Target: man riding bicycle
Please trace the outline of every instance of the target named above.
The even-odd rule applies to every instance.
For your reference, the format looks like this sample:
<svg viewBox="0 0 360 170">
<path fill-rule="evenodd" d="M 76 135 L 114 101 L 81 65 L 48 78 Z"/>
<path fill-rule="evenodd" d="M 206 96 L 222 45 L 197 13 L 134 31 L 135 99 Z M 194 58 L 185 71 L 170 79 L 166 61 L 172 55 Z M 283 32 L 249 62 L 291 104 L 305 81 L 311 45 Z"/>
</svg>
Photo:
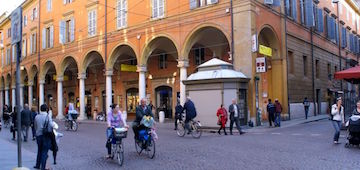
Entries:
<svg viewBox="0 0 360 170">
<path fill-rule="evenodd" d="M 189 125 L 189 122 L 196 117 L 197 114 L 195 106 L 193 102 L 192 102 L 190 97 L 187 97 L 186 101 L 183 108 L 183 111 L 186 111 L 185 127 L 188 131 L 188 135 L 189 134 L 191 133 L 191 129 Z"/>
<path fill-rule="evenodd" d="M 122 120 L 120 109 L 118 104 L 113 104 L 110 106 L 112 110 L 107 114 L 107 125 L 108 127 L 106 132 L 107 136 L 107 140 L 106 145 L 108 153 L 107 158 L 111 158 L 111 147 L 112 143 L 113 135 L 114 128 L 119 128 L 123 127 L 128 128 L 128 125 L 127 125 L 125 120 L 123 118 Z"/>
<path fill-rule="evenodd" d="M 151 109 L 146 105 L 146 101 L 145 99 L 141 99 L 140 105 L 136 107 L 136 118 L 132 124 L 132 128 L 134 132 L 135 136 L 135 140 L 138 140 L 138 133 L 140 129 L 141 131 L 140 124 L 140 123 L 144 116 L 149 116 L 153 117 L 153 115 Z"/>
</svg>

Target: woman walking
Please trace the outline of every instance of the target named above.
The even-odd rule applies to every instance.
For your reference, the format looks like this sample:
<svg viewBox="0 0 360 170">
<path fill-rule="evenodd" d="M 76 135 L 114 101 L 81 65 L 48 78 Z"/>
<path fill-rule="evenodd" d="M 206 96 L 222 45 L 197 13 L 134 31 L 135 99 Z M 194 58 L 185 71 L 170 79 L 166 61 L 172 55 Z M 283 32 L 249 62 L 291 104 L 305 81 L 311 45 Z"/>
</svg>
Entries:
<svg viewBox="0 0 360 170">
<path fill-rule="evenodd" d="M 227 120 L 227 112 L 222 103 L 221 105 L 217 112 L 218 121 L 218 125 L 220 125 L 220 127 L 218 131 L 218 134 L 221 135 L 221 129 L 223 129 L 225 135 L 227 135 L 225 128 L 225 127 Z"/>
<path fill-rule="evenodd" d="M 342 105 L 342 100 L 340 96 L 338 99 L 337 97 L 337 101 L 336 103 L 332 105 L 331 113 L 332 117 L 332 123 L 335 129 L 334 140 L 334 144 L 339 144 L 339 139 L 341 127 L 344 122 L 344 109 Z"/>
</svg>

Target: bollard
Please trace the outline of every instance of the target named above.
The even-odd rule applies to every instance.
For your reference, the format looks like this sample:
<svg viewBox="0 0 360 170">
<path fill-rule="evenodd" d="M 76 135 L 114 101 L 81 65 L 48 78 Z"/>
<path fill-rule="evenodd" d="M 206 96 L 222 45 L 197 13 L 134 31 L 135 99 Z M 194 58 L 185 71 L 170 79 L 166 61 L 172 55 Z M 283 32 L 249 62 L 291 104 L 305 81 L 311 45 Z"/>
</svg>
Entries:
<svg viewBox="0 0 360 170">
<path fill-rule="evenodd" d="M 159 114 L 159 121 L 160 123 L 164 123 L 165 114 L 164 111 L 160 111 Z"/>
</svg>

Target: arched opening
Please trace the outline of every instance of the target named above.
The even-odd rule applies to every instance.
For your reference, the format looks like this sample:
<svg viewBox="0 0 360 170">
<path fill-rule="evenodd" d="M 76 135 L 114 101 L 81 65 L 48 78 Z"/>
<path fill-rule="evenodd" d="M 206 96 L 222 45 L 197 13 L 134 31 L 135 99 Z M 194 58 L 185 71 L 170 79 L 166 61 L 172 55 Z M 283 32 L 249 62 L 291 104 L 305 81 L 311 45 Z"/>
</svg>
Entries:
<svg viewBox="0 0 360 170">
<path fill-rule="evenodd" d="M 78 78 L 77 80 L 78 74 L 78 65 L 75 59 L 71 56 L 68 56 L 64 58 L 64 59 L 61 63 L 59 69 L 59 78 L 63 77 L 62 78 L 63 94 L 63 100 L 62 105 L 64 111 L 70 102 L 71 103 L 76 104 L 74 105 L 78 110 L 79 105 L 76 99 L 79 98 L 74 94 L 79 94 L 77 93 L 78 85 Z"/>
<path fill-rule="evenodd" d="M 48 105 L 49 109 L 51 106 L 53 113 L 52 117 L 56 117 L 58 113 L 57 112 L 57 104 L 56 100 L 58 99 L 51 97 L 53 96 L 57 96 L 57 91 L 56 77 L 57 77 L 55 64 L 51 61 L 48 61 L 43 65 L 40 80 L 44 80 L 44 103 Z"/>
<path fill-rule="evenodd" d="M 29 70 L 28 79 L 29 77 L 28 82 L 29 86 L 32 85 L 32 97 L 31 99 L 29 98 L 28 100 L 32 100 L 32 105 L 33 105 L 37 106 L 38 104 L 38 69 L 36 65 L 32 65 Z"/>
<path fill-rule="evenodd" d="M 165 118 L 172 118 L 173 99 L 172 94 L 172 88 L 168 86 L 160 86 L 155 89 L 156 103 L 157 113 L 161 112 L 159 111 L 164 111 L 165 114 Z"/>
<path fill-rule="evenodd" d="M 23 103 L 21 104 L 27 104 L 29 103 L 28 98 L 29 100 L 28 95 L 28 90 L 29 90 L 28 86 L 29 78 L 28 73 L 26 69 L 27 68 L 21 68 L 20 75 L 20 84 L 24 86 L 20 86 L 21 89 L 22 87 L 22 92 L 20 88 L 20 90 L 22 94 L 19 95 L 22 95 L 22 101 L 19 101 Z"/>
</svg>

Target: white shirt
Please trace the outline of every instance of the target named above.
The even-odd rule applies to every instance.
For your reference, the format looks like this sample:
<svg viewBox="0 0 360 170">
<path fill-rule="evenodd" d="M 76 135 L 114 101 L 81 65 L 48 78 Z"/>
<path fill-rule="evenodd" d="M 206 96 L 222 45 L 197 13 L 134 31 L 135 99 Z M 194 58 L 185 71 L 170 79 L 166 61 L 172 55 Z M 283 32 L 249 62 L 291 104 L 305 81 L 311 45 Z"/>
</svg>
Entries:
<svg viewBox="0 0 360 170">
<path fill-rule="evenodd" d="M 340 113 L 337 107 L 337 104 L 333 104 L 332 106 L 331 113 L 333 116 L 333 120 L 338 121 L 342 121 L 340 122 L 344 123 L 344 110 L 343 106 L 341 106 L 341 110 Z"/>
<path fill-rule="evenodd" d="M 234 117 L 238 117 L 238 109 L 236 104 L 233 104 L 234 112 Z"/>
</svg>

